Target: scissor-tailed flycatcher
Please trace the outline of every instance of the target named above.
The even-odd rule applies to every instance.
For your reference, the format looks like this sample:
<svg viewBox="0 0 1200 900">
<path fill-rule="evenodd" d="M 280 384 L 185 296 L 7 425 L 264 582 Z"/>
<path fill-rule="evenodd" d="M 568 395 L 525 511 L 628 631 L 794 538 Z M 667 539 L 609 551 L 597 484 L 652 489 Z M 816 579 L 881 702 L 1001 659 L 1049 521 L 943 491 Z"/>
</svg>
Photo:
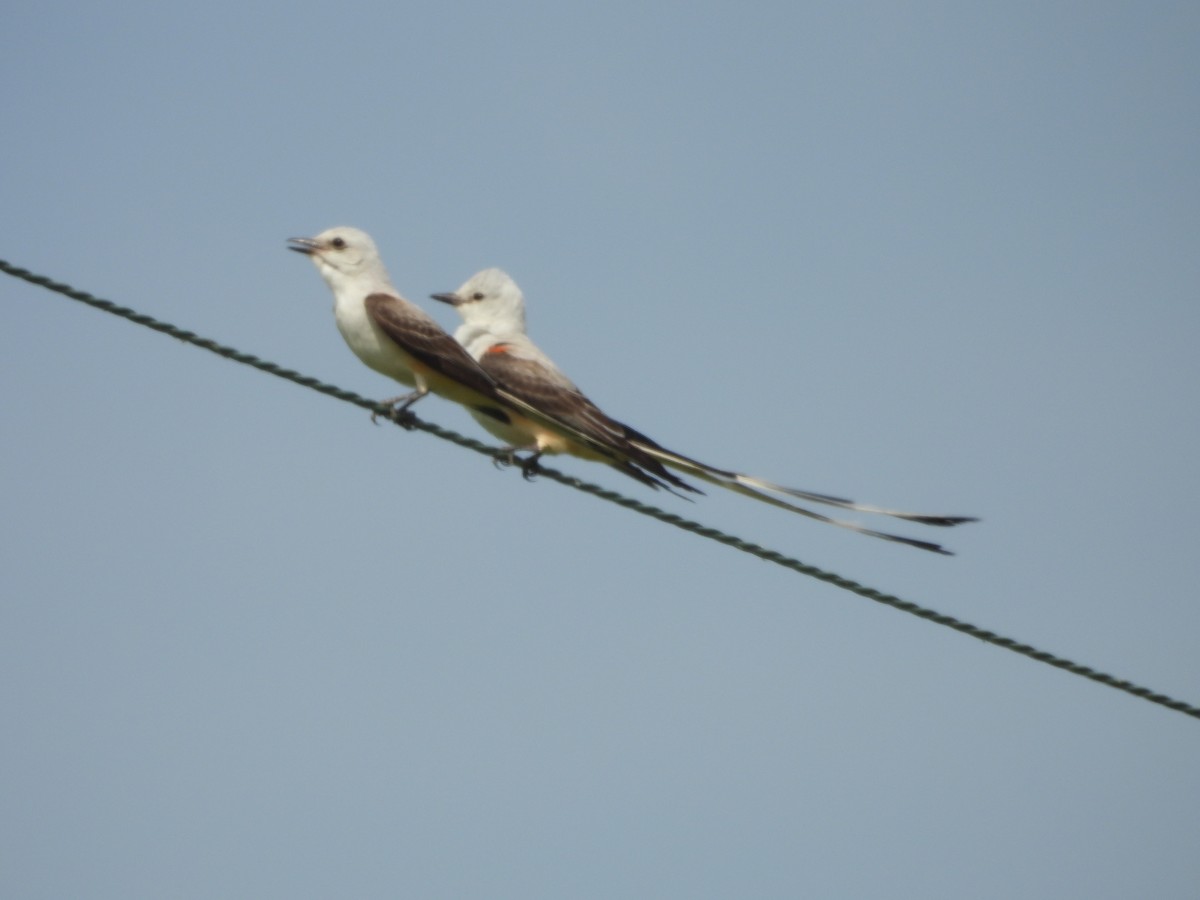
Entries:
<svg viewBox="0 0 1200 900">
<path fill-rule="evenodd" d="M 626 474 L 650 486 L 697 491 L 664 467 L 657 459 L 629 443 L 620 433 L 578 429 L 571 423 L 557 420 L 553 412 L 533 407 L 520 398 L 507 394 L 485 370 L 428 314 L 402 297 L 392 284 L 372 239 L 364 231 L 339 226 L 312 238 L 289 238 L 289 248 L 309 256 L 333 293 L 336 324 L 349 347 L 369 367 L 416 390 L 388 402 L 400 422 L 409 407 L 431 391 L 464 406 L 482 422 L 541 436 L 548 445 L 569 444 L 581 454 L 610 463 Z"/>
<path fill-rule="evenodd" d="M 644 435 L 606 415 L 590 401 L 526 335 L 523 294 L 513 280 L 500 269 L 488 269 L 475 274 L 456 292 L 431 295 L 435 299 L 453 305 L 465 321 L 454 335 L 505 392 L 578 429 L 600 429 L 604 433 L 623 438 L 632 447 L 670 467 L 719 486 L 814 519 L 869 535 L 940 553 L 950 553 L 938 544 L 869 529 L 859 524 L 831 518 L 780 499 L 776 494 L 863 512 L 881 514 L 923 524 L 946 527 L 976 520 L 972 517 L 918 514 L 860 504 L 844 498 L 784 487 L 756 477 L 713 467 L 669 450 Z M 522 421 L 501 422 L 476 414 L 479 423 L 514 449 L 533 451 L 532 462 L 543 453 L 565 452 L 596 459 L 595 455 L 584 452 L 569 440 L 549 441 L 536 430 L 526 430 Z"/>
</svg>

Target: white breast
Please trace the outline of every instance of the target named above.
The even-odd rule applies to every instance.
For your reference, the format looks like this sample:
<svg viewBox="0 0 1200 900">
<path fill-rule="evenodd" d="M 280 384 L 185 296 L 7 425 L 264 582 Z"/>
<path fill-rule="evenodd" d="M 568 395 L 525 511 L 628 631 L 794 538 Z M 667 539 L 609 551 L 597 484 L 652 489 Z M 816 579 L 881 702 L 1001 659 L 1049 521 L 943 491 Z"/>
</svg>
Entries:
<svg viewBox="0 0 1200 900">
<path fill-rule="evenodd" d="M 362 297 L 354 300 L 347 300 L 340 297 L 335 300 L 334 309 L 337 327 L 348 345 L 361 361 L 369 367 L 408 386 L 414 386 L 416 382 L 408 362 L 408 356 L 378 328 L 368 315 Z"/>
</svg>

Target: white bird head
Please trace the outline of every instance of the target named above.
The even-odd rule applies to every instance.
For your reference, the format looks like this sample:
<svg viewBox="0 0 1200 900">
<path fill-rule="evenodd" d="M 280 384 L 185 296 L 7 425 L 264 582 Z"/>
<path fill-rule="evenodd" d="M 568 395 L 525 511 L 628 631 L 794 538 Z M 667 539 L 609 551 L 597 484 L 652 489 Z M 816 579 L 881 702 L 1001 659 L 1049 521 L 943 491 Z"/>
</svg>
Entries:
<svg viewBox="0 0 1200 900">
<path fill-rule="evenodd" d="M 495 334 L 526 332 L 523 294 L 514 280 L 499 268 L 490 268 L 478 272 L 465 282 L 456 292 L 433 294 L 431 298 L 453 305 L 467 324 L 482 327 Z"/>
<path fill-rule="evenodd" d="M 357 286 L 368 292 L 391 288 L 390 281 L 373 240 L 368 234 L 356 228 L 340 226 L 325 231 L 313 238 L 288 238 L 289 249 L 308 255 L 313 261 L 320 274 L 334 292 L 339 294 L 339 289 Z"/>
</svg>

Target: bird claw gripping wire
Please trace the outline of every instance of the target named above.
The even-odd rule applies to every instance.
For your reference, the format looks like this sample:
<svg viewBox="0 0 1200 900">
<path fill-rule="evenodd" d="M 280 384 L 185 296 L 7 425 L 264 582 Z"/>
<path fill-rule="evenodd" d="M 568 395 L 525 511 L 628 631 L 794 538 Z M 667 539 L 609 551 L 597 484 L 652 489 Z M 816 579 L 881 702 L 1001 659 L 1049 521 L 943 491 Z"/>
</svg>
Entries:
<svg viewBox="0 0 1200 900">
<path fill-rule="evenodd" d="M 371 423 L 378 425 L 380 417 L 388 419 L 406 430 L 411 431 L 416 428 L 417 418 L 408 408 L 408 404 L 395 401 L 386 401 L 380 404 L 385 411 L 377 409 L 371 412 Z"/>
<path fill-rule="evenodd" d="M 504 447 L 496 450 L 493 454 L 493 463 L 498 468 L 505 468 L 517 465 L 522 471 L 522 477 L 528 481 L 534 480 L 541 470 L 539 463 L 540 453 L 534 452 L 528 457 L 518 457 L 518 450 L 523 448 L 511 447 Z"/>
<path fill-rule="evenodd" d="M 541 454 L 535 453 L 528 457 L 518 462 L 522 471 L 522 477 L 527 481 L 533 481 L 541 471 L 539 463 L 539 458 Z"/>
</svg>

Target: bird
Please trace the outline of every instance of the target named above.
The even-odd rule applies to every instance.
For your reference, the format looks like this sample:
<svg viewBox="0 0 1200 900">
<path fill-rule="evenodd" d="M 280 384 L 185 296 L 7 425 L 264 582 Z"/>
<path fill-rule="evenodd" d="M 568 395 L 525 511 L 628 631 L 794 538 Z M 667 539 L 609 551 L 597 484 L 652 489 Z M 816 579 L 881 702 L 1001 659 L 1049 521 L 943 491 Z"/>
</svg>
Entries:
<svg viewBox="0 0 1200 900">
<path fill-rule="evenodd" d="M 509 394 L 426 312 L 403 297 L 392 283 L 373 238 L 360 229 L 340 225 L 314 236 L 287 239 L 289 249 L 309 256 L 334 295 L 335 323 L 348 346 L 366 366 L 415 390 L 385 402 L 393 419 L 412 428 L 411 406 L 432 392 L 466 407 L 477 419 L 503 427 L 542 434 L 547 444 L 568 443 L 581 454 L 606 461 L 625 474 L 653 488 L 699 492 L 656 459 L 628 443 L 620 434 L 583 431 Z"/>
<path fill-rule="evenodd" d="M 635 429 L 611 417 L 594 404 L 527 335 L 524 296 L 516 282 L 502 269 L 488 268 L 473 275 L 457 291 L 432 294 L 433 299 L 452 305 L 464 320 L 453 336 L 505 392 L 581 432 L 600 432 L 673 469 L 706 482 L 831 525 L 945 555 L 953 555 L 940 544 L 868 528 L 856 522 L 832 518 L 790 502 L 789 498 L 945 528 L 978 520 L 974 517 L 915 513 L 858 503 L 847 498 L 782 486 L 762 478 L 712 466 L 666 448 Z M 507 444 L 506 452 L 528 451 L 531 455 L 523 462 L 529 472 L 543 454 L 568 453 L 592 460 L 596 455 L 561 434 L 547 435 L 543 429 L 528 428 L 525 420 L 501 421 L 474 413 L 481 426 Z"/>
</svg>

